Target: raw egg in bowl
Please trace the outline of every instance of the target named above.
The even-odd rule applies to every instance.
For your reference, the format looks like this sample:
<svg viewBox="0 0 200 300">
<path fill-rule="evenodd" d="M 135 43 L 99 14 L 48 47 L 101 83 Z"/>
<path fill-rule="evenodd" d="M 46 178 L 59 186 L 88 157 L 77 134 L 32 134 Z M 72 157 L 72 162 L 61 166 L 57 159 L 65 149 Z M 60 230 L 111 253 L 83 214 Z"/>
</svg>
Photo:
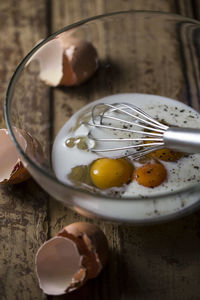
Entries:
<svg viewBox="0 0 200 300">
<path fill-rule="evenodd" d="M 92 108 L 99 103 L 122 103 L 134 104 L 164 124 L 180 127 L 200 128 L 200 106 L 198 94 L 199 82 L 194 77 L 198 69 L 198 50 L 200 38 L 200 22 L 180 16 L 165 13 L 138 11 L 128 11 L 108 14 L 87 19 L 61 29 L 36 45 L 17 68 L 9 84 L 5 106 L 5 115 L 9 133 L 18 151 L 23 165 L 39 184 L 52 196 L 74 210 L 89 217 L 98 217 L 112 221 L 136 223 L 140 224 L 161 222 L 187 214 L 197 208 L 200 202 L 200 154 L 187 154 L 164 148 L 153 152 L 135 161 L 126 153 L 120 153 L 116 156 L 98 154 L 90 150 L 93 146 L 88 138 L 89 128 L 85 124 L 90 121 Z M 40 157 L 33 151 L 24 151 L 24 146 L 16 132 L 15 128 L 27 132 L 41 147 Z M 96 134 L 115 138 L 129 138 L 127 133 L 118 133 L 101 132 Z M 123 129 L 131 130 L 131 123 Z M 187 54 L 189 45 L 191 54 Z"/>
</svg>

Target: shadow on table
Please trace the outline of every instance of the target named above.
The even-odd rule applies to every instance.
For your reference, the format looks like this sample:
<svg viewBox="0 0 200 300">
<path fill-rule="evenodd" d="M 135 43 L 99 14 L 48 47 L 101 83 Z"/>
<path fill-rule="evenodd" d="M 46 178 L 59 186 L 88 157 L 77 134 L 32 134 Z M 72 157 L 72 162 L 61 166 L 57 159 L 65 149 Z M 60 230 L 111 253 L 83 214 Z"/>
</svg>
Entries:
<svg viewBox="0 0 200 300">
<path fill-rule="evenodd" d="M 200 292 L 199 278 L 200 274 L 200 210 L 192 215 L 167 223 L 140 227 L 136 226 L 124 225 L 116 226 L 117 238 L 120 242 L 115 244 L 113 236 L 111 243 L 109 260 L 107 265 L 98 278 L 90 280 L 82 288 L 67 295 L 56 297 L 49 296 L 49 299 L 55 299 L 59 300 L 64 299 L 110 300 L 110 299 L 119 300 L 136 299 L 146 299 L 151 300 L 160 299 L 161 295 L 163 300 L 169 299 L 178 300 L 198 299 Z M 36 210 L 43 206 L 48 196 L 45 192 L 41 192 L 41 190 L 33 180 L 31 180 L 17 186 L 3 187 L 3 192 L 10 195 L 9 202 L 2 203 L 1 209 L 15 212 L 17 207 L 29 207 L 33 206 Z"/>
<path fill-rule="evenodd" d="M 122 244 L 120 269 L 121 279 L 122 293 L 121 298 L 126 299 L 134 295 L 136 299 L 160 299 L 162 294 L 162 299 L 197 299 L 200 292 L 199 280 L 200 260 L 200 212 L 196 213 L 181 219 L 168 223 L 149 226 L 138 227 L 128 226 L 120 226 L 120 232 Z"/>
<path fill-rule="evenodd" d="M 48 297 L 52 300 L 73 300 L 77 299 L 98 300 L 102 299 L 105 300 L 150 299 L 154 300 L 156 299 L 169 300 L 167 299 L 180 300 L 197 299 L 200 292 L 199 280 L 200 260 L 200 211 L 189 216 L 169 223 L 147 226 L 135 227 L 137 226 L 122 225 L 118 227 L 121 242 L 120 249 L 111 250 L 108 264 L 101 274 L 95 279 L 91 280 L 84 286 L 78 290 L 67 295 L 56 297 Z"/>
</svg>

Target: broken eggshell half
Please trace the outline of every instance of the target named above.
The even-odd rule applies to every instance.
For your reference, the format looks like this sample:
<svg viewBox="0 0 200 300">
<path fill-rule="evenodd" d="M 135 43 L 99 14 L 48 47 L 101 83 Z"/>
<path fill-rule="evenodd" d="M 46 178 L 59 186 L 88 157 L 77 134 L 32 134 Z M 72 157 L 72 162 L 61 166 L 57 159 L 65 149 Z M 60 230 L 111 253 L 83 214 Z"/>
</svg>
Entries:
<svg viewBox="0 0 200 300">
<path fill-rule="evenodd" d="M 7 129 L 0 129 L 0 145 L 1 143 L 0 152 L 0 162 L 1 160 L 0 169 L 0 184 L 15 184 L 20 183 L 30 178 L 30 175 L 27 170 L 24 166 L 21 160 L 18 152 L 12 141 Z M 42 151 L 40 146 L 38 142 L 30 136 L 30 134 L 25 131 L 20 129 L 14 128 L 14 133 L 21 147 L 24 152 L 30 155 L 38 156 L 42 161 Z"/>
<path fill-rule="evenodd" d="M 94 47 L 90 42 L 83 40 L 73 38 L 67 39 L 60 39 L 64 50 L 63 53 L 63 75 L 61 80 L 60 85 L 68 86 L 79 85 L 84 82 L 92 76 L 97 69 L 98 65 L 98 58 L 96 49 Z"/>
<path fill-rule="evenodd" d="M 59 234 L 43 244 L 39 249 L 36 255 L 36 271 L 40 287 L 47 295 L 61 295 L 75 290 L 83 285 L 88 279 L 95 278 L 99 274 L 106 263 L 108 255 L 108 245 L 107 240 L 103 232 L 99 228 L 92 224 L 83 222 L 76 223 L 73 223 L 63 228 L 63 230 L 58 233 Z"/>
<path fill-rule="evenodd" d="M 37 51 L 29 60 L 26 65 L 27 66 L 33 61 L 39 62 L 40 70 L 39 76 L 41 80 L 50 86 L 56 87 L 57 86 L 72 86 L 81 84 L 92 76 L 98 67 L 98 57 L 97 52 L 93 45 L 90 42 L 72 37 L 68 34 L 62 33 L 61 35 L 49 41 L 44 45 L 40 48 Z"/>
</svg>

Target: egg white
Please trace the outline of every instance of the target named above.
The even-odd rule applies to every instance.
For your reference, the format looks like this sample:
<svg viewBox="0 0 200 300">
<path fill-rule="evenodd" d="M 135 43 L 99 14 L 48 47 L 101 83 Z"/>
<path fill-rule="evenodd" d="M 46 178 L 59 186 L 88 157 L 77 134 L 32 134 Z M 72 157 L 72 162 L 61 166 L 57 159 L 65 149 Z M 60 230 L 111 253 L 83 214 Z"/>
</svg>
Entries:
<svg viewBox="0 0 200 300">
<path fill-rule="evenodd" d="M 73 183 L 67 178 L 73 168 L 80 165 L 88 165 L 93 161 L 102 156 L 92 152 L 81 150 L 76 147 L 70 148 L 65 145 L 66 140 L 71 137 L 86 136 L 90 130 L 87 126 L 82 124 L 78 128 L 74 129 L 78 119 L 86 114 L 90 111 L 92 106 L 98 103 L 111 103 L 122 102 L 131 103 L 139 107 L 153 117 L 160 120 L 165 120 L 168 124 L 181 127 L 200 128 L 200 117 L 198 113 L 188 106 L 178 101 L 168 98 L 159 96 L 142 94 L 118 94 L 106 97 L 92 103 L 76 113 L 64 125 L 60 130 L 57 135 L 54 142 L 52 152 L 52 163 L 54 171 L 57 177 L 61 182 L 73 185 Z M 138 184 L 137 181 L 133 181 L 120 189 L 116 189 L 121 197 L 142 196 L 155 195 L 161 193 L 175 191 L 200 182 L 200 153 L 181 158 L 178 162 L 162 162 L 166 168 L 168 173 L 168 177 L 160 186 L 153 188 L 147 188 Z M 106 191 L 98 191 L 101 193 L 110 193 L 107 189 Z M 134 164 L 137 168 L 138 163 Z M 108 155 L 112 157 L 112 153 Z M 102 133 L 106 135 L 109 133 Z"/>
</svg>

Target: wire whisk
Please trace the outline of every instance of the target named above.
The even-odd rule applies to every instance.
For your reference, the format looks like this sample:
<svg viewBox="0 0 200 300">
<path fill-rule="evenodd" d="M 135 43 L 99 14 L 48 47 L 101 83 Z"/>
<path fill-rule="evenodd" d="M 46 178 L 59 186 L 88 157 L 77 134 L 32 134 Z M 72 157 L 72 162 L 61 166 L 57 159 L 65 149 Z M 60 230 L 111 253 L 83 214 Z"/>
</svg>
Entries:
<svg viewBox="0 0 200 300">
<path fill-rule="evenodd" d="M 129 103 L 115 103 L 111 104 L 107 103 L 102 103 L 94 106 L 91 115 L 91 122 L 86 124 L 90 127 L 90 130 L 88 136 L 93 142 L 93 147 L 89 150 L 101 154 L 106 154 L 110 156 L 120 157 L 131 156 L 135 159 L 159 149 L 166 148 L 187 153 L 196 153 L 200 152 L 200 129 L 189 128 L 171 127 L 163 124 L 139 108 Z"/>
</svg>

